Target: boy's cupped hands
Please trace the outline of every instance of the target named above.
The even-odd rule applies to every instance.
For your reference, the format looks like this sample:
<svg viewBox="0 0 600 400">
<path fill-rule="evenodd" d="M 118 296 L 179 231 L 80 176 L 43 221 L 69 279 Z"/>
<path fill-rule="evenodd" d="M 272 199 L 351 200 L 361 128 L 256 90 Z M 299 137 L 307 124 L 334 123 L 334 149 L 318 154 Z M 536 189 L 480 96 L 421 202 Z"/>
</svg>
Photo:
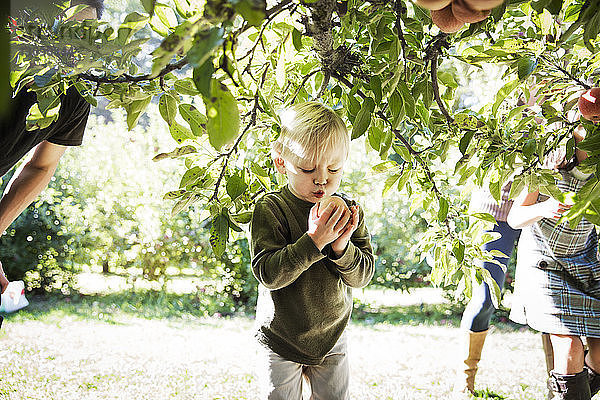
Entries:
<svg viewBox="0 0 600 400">
<path fill-rule="evenodd" d="M 308 234 L 312 239 L 316 246 L 321 251 L 327 244 L 331 243 L 332 249 L 336 256 L 341 256 L 345 250 L 352 234 L 357 228 L 359 219 L 358 212 L 358 206 L 353 206 L 348 210 L 330 203 L 324 210 L 318 210 L 318 203 L 312 207 L 309 215 L 308 228 Z"/>
</svg>

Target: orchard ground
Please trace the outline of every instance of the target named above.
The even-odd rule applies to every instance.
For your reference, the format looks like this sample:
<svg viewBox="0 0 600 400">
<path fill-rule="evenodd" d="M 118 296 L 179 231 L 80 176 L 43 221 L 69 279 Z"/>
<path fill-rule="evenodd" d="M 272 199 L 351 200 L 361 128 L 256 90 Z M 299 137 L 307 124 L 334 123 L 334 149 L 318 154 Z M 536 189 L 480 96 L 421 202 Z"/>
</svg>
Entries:
<svg viewBox="0 0 600 400">
<path fill-rule="evenodd" d="M 32 299 L 30 307 L 8 317 L 0 333 L 0 399 L 202 399 L 259 399 L 255 364 L 258 352 L 252 336 L 253 316 L 200 317 L 184 313 L 173 314 L 165 311 L 174 300 L 166 297 L 152 302 L 132 303 L 126 295 L 114 294 L 110 296 L 91 295 L 49 299 Z M 405 293 L 376 290 L 354 291 L 358 299 L 353 321 L 348 328 L 352 374 L 351 395 L 353 399 L 446 399 L 450 396 L 461 333 L 458 327 L 458 315 L 436 289 L 424 288 Z M 516 325 L 496 324 L 488 337 L 477 381 L 482 398 L 545 399 L 545 368 L 539 334 Z"/>
</svg>

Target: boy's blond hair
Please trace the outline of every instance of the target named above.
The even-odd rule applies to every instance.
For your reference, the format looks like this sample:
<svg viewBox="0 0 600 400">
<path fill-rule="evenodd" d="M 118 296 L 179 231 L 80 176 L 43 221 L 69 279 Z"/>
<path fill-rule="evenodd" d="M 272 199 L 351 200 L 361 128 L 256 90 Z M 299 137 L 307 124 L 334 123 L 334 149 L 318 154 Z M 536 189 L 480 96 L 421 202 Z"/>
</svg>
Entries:
<svg viewBox="0 0 600 400">
<path fill-rule="evenodd" d="M 313 162 L 317 161 L 322 154 L 329 154 L 333 151 L 343 151 L 346 156 L 349 150 L 350 140 L 347 128 L 342 119 L 330 108 L 316 101 L 311 101 L 297 104 L 285 110 L 280 114 L 281 122 L 281 134 L 273 144 L 274 157 L 279 156 L 290 161 L 295 162 L 302 160 Z"/>
</svg>

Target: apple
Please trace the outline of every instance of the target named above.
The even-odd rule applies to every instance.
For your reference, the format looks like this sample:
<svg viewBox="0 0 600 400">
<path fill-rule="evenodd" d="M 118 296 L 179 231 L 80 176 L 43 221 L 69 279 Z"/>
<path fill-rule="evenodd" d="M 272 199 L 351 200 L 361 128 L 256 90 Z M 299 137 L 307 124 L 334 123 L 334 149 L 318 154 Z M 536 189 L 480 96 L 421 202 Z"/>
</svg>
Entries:
<svg viewBox="0 0 600 400">
<path fill-rule="evenodd" d="M 505 1 L 503 0 L 465 0 L 470 9 L 477 11 L 491 10 L 492 9 L 500 5 Z"/>
<path fill-rule="evenodd" d="M 579 110 L 584 118 L 593 122 L 596 123 L 600 122 L 600 87 L 595 87 L 590 89 L 585 92 L 579 97 L 578 104 Z"/>
<path fill-rule="evenodd" d="M 466 0 L 452 0 L 452 12 L 455 18 L 462 22 L 467 23 L 474 23 L 479 22 L 485 19 L 490 13 L 490 11 L 480 11 L 472 9 L 467 3 Z"/>
<path fill-rule="evenodd" d="M 333 208 L 332 213 L 336 210 L 341 207 L 345 211 L 350 212 L 349 208 L 346 203 L 341 197 L 333 195 L 333 196 L 326 197 L 319 202 L 317 206 L 317 217 L 319 217 L 322 211 L 326 209 L 329 204 L 333 204 Z"/>
<path fill-rule="evenodd" d="M 431 17 L 432 21 L 443 33 L 453 33 L 458 31 L 465 23 L 456 18 L 452 12 L 452 4 L 450 4 L 444 8 L 440 10 L 431 10 Z"/>
<path fill-rule="evenodd" d="M 446 7 L 447 6 L 451 3 L 451 0 L 413 0 L 414 3 L 418 6 L 425 9 L 432 10 L 439 10 Z"/>
</svg>

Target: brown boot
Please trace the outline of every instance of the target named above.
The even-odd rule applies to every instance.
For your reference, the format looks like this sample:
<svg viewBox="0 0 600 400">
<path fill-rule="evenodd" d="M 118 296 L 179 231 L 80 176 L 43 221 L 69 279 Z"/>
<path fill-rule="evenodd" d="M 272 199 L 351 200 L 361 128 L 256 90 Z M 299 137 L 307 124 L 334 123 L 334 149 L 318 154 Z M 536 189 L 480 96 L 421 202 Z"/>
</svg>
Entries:
<svg viewBox="0 0 600 400">
<path fill-rule="evenodd" d="M 554 356 L 552 344 L 550 338 L 550 334 L 546 333 L 543 333 L 541 339 L 542 337 L 542 343 L 545 356 L 545 360 L 548 377 L 550 377 L 550 373 L 554 368 Z M 554 400 L 554 395 L 550 380 L 548 380 L 547 383 L 548 392 L 547 397 L 548 400 Z"/>
<path fill-rule="evenodd" d="M 474 385 L 476 373 L 478 369 L 478 364 L 480 360 L 483 347 L 488 330 L 480 332 L 475 332 L 469 331 L 467 337 L 465 338 L 464 353 L 465 358 L 457 374 L 457 378 L 454 387 L 455 394 L 458 393 L 474 394 L 475 392 Z"/>
</svg>

